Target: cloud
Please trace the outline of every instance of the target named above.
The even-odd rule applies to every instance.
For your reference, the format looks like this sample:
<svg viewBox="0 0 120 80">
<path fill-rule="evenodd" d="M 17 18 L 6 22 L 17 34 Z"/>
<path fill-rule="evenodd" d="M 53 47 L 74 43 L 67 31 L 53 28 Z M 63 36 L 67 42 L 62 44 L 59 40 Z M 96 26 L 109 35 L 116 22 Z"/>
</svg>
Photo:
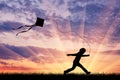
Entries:
<svg viewBox="0 0 120 80">
<path fill-rule="evenodd" d="M 50 62 L 54 63 L 54 59 L 58 59 L 59 61 L 59 59 L 64 52 L 62 51 L 60 51 L 56 49 L 45 48 L 35 47 L 29 46 L 25 47 L 19 46 L 15 46 L 2 44 L 0 46 L 0 58 L 3 59 L 7 60 L 8 59 L 18 60 L 19 59 L 27 59 L 34 62 L 39 63 L 45 63 L 43 62 L 50 63 Z"/>
<path fill-rule="evenodd" d="M 68 10 L 72 13 L 75 13 L 80 12 L 84 10 L 84 6 L 83 5 L 85 4 L 80 1 L 69 1 L 68 4 L 69 8 L 68 6 Z"/>
<path fill-rule="evenodd" d="M 0 64 L 4 65 L 8 65 L 9 63 L 2 61 L 0 61 Z"/>
<path fill-rule="evenodd" d="M 28 48 L 24 47 L 19 47 L 13 46 L 5 45 L 5 47 L 13 51 L 23 57 L 28 58 L 34 55 L 31 54 L 33 53 L 31 52 L 30 51 Z"/>
<path fill-rule="evenodd" d="M 112 54 L 113 55 L 120 55 L 120 50 L 109 50 L 101 52 L 104 53 L 108 55 Z"/>
<path fill-rule="evenodd" d="M 5 45 L 0 45 L 0 58 L 3 59 L 18 59 L 19 56 L 17 54 L 11 50 L 5 47 Z"/>
<path fill-rule="evenodd" d="M 13 73 L 17 72 L 18 73 L 25 72 L 29 73 L 27 72 L 33 72 L 34 70 L 34 72 L 38 70 L 38 69 L 33 68 L 29 67 L 18 66 L 14 66 L 6 65 L 8 66 L 3 65 L 5 66 L 0 66 L 0 72 L 5 73 Z"/>
<path fill-rule="evenodd" d="M 85 24 L 89 26 L 90 25 L 100 25 L 101 21 L 102 20 L 100 20 L 103 15 L 103 12 L 107 7 L 101 4 L 93 4 L 95 3 L 86 5 L 86 19 Z"/>
<path fill-rule="evenodd" d="M 114 17 L 118 15 L 119 15 L 120 11 L 120 7 L 116 6 L 118 7 L 114 7 L 112 16 Z"/>
<path fill-rule="evenodd" d="M 110 42 L 115 43 L 119 43 L 120 41 L 120 24 L 118 24 L 113 32 L 111 36 Z M 116 24 L 117 24 L 117 23 L 116 22 Z"/>
<path fill-rule="evenodd" d="M 31 22 L 29 20 L 32 20 L 32 22 L 34 21 L 31 19 L 35 19 L 36 18 L 35 13 L 32 13 L 30 9 L 29 10 L 27 5 L 29 4 L 23 4 L 26 2 L 22 1 L 24 2 L 17 0 L 19 1 L 11 1 L 7 0 L 9 1 L 2 1 L 4 2 L 0 1 L 0 6 L 3 6 L 1 8 L 0 15 L 1 13 L 0 17 L 0 21 L 4 22 L 8 21 L 12 21 L 17 22 L 26 23 L 26 24 Z M 7 16 L 4 16 L 5 15 Z"/>
<path fill-rule="evenodd" d="M 16 28 L 22 25 L 21 23 L 17 22 L 6 21 L 6 22 L 1 23 L 0 26 L 0 31 L 3 32 L 7 32 L 5 31 L 9 32 L 12 32 L 14 30 L 11 28 Z"/>
<path fill-rule="evenodd" d="M 50 0 L 45 0 L 47 1 L 42 1 L 42 3 L 35 9 L 42 10 L 46 13 L 43 13 L 47 16 L 52 16 L 54 15 L 59 16 L 65 18 L 69 16 L 70 14 L 67 8 L 67 4 L 68 0 L 65 1 L 61 0 L 60 1 L 54 0 L 48 1 Z M 38 3 L 37 2 L 37 4 L 38 4 Z M 39 14 L 39 16 L 40 16 L 40 15 Z"/>
<path fill-rule="evenodd" d="M 14 59 L 12 60 L 21 59 L 27 59 L 32 60 L 32 58 L 34 58 L 36 56 L 34 52 L 31 51 L 33 50 L 31 50 L 27 47 L 22 47 L 18 46 L 17 48 L 17 46 L 5 45 L 3 44 L 2 46 L 5 48 L 0 47 L 1 51 L 1 58 L 6 59 Z M 38 59 L 37 57 L 36 60 Z M 17 58 L 16 56 L 17 54 Z M 2 55 L 2 53 L 3 53 L 3 54 Z M 13 53 L 14 53 L 14 54 L 13 55 Z M 36 54 L 37 54 L 37 53 L 36 52 Z M 34 61 L 34 60 L 33 59 L 33 61 Z"/>
</svg>

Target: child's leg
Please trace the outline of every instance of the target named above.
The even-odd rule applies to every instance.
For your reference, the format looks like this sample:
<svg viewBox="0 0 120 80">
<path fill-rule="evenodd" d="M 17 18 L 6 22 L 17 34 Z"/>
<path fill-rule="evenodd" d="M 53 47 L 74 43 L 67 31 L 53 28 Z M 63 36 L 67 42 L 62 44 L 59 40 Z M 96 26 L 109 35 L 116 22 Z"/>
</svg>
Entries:
<svg viewBox="0 0 120 80">
<path fill-rule="evenodd" d="M 71 71 L 75 69 L 76 67 L 77 66 L 73 64 L 72 68 L 70 68 L 64 71 L 64 74 L 66 74 Z"/>
<path fill-rule="evenodd" d="M 78 66 L 87 74 L 90 74 L 90 72 L 88 72 L 79 62 Z"/>
</svg>

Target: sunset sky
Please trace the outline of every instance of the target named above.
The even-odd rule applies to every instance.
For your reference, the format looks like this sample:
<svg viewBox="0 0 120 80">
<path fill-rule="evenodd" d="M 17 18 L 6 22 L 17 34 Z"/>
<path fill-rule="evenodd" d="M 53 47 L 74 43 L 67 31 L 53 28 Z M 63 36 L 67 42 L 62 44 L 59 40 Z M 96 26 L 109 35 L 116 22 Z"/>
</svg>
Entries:
<svg viewBox="0 0 120 80">
<path fill-rule="evenodd" d="M 71 67 L 72 67 L 72 61 L 74 60 L 74 56 L 66 56 L 66 54 L 71 53 L 77 53 L 80 48 L 84 47 L 88 51 L 84 54 L 90 54 L 90 56 L 85 58 L 81 58 L 81 63 L 85 68 L 93 73 L 120 73 L 120 0 L 0 0 L 0 73 L 15 73 L 13 72 L 20 73 L 63 73 L 63 71 Z M 17 37 L 16 34 L 17 33 L 28 28 L 23 28 L 19 30 L 12 30 L 12 28 L 16 28 L 22 25 L 31 25 L 35 23 L 37 17 L 45 19 L 44 27 L 40 27 L 36 26 L 28 32 L 19 34 Z M 81 69 L 77 67 L 72 73 L 85 73 Z"/>
</svg>

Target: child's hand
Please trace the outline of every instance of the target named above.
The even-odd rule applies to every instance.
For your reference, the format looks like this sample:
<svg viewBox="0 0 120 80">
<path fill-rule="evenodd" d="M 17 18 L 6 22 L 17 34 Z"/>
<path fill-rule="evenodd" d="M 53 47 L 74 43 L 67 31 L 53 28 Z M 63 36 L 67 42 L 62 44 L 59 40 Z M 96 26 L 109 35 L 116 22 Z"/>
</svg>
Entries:
<svg viewBox="0 0 120 80">
<path fill-rule="evenodd" d="M 67 54 L 67 56 L 70 56 L 70 54 Z"/>
</svg>

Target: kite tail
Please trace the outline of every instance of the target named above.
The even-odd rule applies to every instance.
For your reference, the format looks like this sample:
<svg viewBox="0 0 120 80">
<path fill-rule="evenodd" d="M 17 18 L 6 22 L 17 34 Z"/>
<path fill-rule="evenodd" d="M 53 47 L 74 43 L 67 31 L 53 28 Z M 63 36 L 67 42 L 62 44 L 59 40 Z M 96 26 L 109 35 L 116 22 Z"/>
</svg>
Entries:
<svg viewBox="0 0 120 80">
<path fill-rule="evenodd" d="M 28 30 L 22 31 L 16 34 L 17 37 L 18 35 L 18 34 L 22 33 L 27 32 L 33 27 L 31 26 Z"/>
<path fill-rule="evenodd" d="M 21 29 L 23 27 L 31 27 L 35 25 L 23 25 L 25 26 L 21 26 L 17 28 L 11 28 L 14 30 Z"/>
<path fill-rule="evenodd" d="M 25 26 L 21 26 L 17 28 L 13 28 L 11 29 L 15 30 L 19 29 Z"/>
</svg>

